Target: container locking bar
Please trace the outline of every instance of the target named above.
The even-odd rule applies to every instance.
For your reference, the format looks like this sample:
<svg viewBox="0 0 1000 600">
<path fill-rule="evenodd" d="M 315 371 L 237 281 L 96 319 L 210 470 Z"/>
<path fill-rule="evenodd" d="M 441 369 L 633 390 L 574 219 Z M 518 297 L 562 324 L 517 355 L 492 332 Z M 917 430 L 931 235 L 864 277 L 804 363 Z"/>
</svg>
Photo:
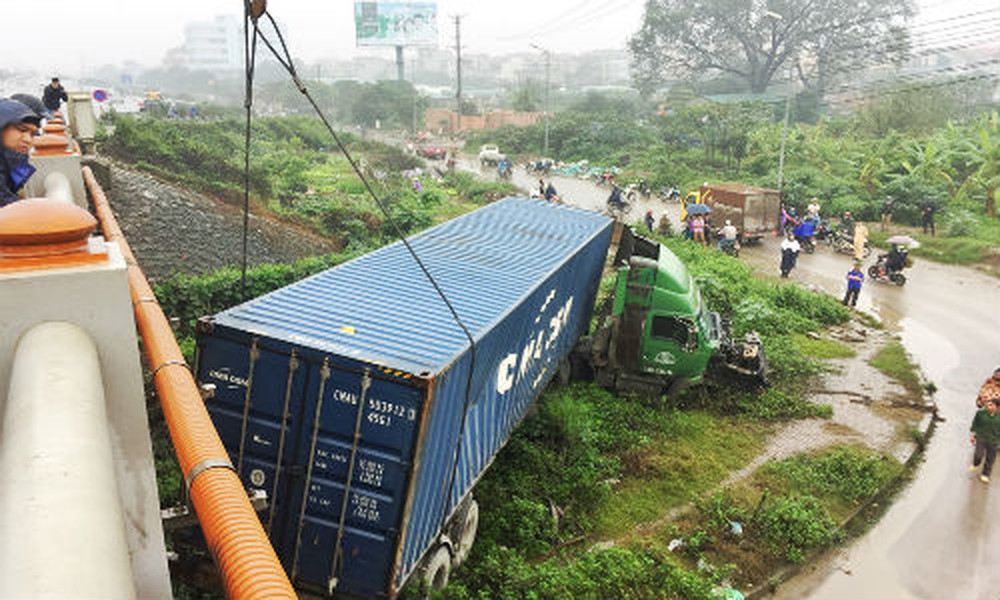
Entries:
<svg viewBox="0 0 1000 600">
<path fill-rule="evenodd" d="M 258 346 L 258 340 L 255 336 L 252 343 L 249 354 L 249 360 L 248 375 L 246 383 L 246 390 L 244 400 L 240 438 L 236 469 L 238 476 L 242 471 L 242 467 L 245 448 L 245 443 L 248 426 L 249 415 L 252 399 L 252 390 L 255 366 L 260 354 Z"/>
<path fill-rule="evenodd" d="M 282 416 L 274 475 L 272 485 L 272 492 L 267 524 L 267 532 L 270 537 L 276 509 L 276 502 L 274 501 L 277 497 L 280 478 L 282 470 L 283 456 L 285 445 L 291 394 L 292 390 L 294 377 L 299 365 L 299 361 L 297 357 L 297 352 L 294 348 L 290 355 L 283 406 Z"/>
<path fill-rule="evenodd" d="M 371 384 L 370 369 L 366 368 L 362 376 L 360 397 L 356 411 L 352 445 L 345 486 L 334 549 L 334 555 L 331 565 L 330 576 L 328 580 L 328 594 L 332 595 L 338 581 L 338 573 L 343 555 L 342 544 L 354 470 L 356 462 L 357 454 L 361 439 L 362 418 L 367 400 L 367 394 Z"/>
<path fill-rule="evenodd" d="M 325 357 L 320 372 L 320 380 L 315 412 L 312 429 L 309 460 L 300 508 L 296 534 L 296 540 L 293 554 L 291 579 L 294 581 L 298 573 L 298 561 L 300 553 L 305 514 L 309 496 L 317 442 L 318 432 L 320 424 L 326 383 L 332 373 L 329 364 L 329 357 Z"/>
</svg>

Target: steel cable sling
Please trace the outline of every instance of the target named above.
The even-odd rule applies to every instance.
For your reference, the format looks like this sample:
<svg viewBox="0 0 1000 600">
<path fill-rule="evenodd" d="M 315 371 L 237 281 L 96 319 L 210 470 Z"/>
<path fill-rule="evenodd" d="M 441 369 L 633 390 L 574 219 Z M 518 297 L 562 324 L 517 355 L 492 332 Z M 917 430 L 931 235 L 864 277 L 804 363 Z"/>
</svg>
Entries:
<svg viewBox="0 0 1000 600">
<path fill-rule="evenodd" d="M 444 498 L 445 509 L 453 491 L 467 415 L 471 403 L 472 385 L 476 362 L 476 343 L 471 333 L 460 317 L 452 303 L 408 240 L 383 199 L 377 194 L 357 161 L 352 155 L 300 78 L 278 24 L 268 10 L 266 0 L 245 0 L 245 48 L 246 80 L 245 100 L 246 118 L 244 190 L 244 251 L 241 289 L 245 290 L 247 251 L 247 235 L 249 212 L 249 158 L 251 131 L 252 88 L 257 42 L 258 38 L 268 49 L 274 58 L 288 73 L 297 89 L 307 100 L 362 184 L 366 192 L 374 201 L 399 239 L 445 306 L 469 343 L 470 362 L 463 405 L 462 418 L 455 450 L 449 483 Z M 335 586 L 342 551 L 339 547 L 342 536 L 338 531 L 338 548 L 334 548 L 334 558 L 331 565 L 330 584 Z M 258 20 L 265 16 L 276 34 L 280 52 L 259 27 Z M 441 524 L 442 530 L 449 513 L 444 509 Z M 360 438 L 355 435 L 355 448 Z M 348 497 L 345 493 L 344 503 L 348 502 Z M 315 457 L 310 456 L 310 465 Z"/>
</svg>

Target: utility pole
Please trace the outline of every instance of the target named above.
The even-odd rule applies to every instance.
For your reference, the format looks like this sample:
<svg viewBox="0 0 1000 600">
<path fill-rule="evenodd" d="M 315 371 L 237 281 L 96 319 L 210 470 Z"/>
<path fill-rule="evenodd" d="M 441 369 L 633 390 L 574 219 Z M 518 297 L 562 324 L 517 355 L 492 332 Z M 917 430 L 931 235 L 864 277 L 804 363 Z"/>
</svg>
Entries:
<svg viewBox="0 0 1000 600">
<path fill-rule="evenodd" d="M 397 45 L 395 48 L 395 55 L 397 70 L 397 80 L 400 82 L 404 81 L 404 54 L 403 49 L 405 48 L 401 45 Z"/>
<path fill-rule="evenodd" d="M 793 96 L 792 73 L 792 68 L 789 66 L 788 89 L 786 99 L 782 133 L 779 156 L 778 177 L 777 186 L 780 198 L 783 188 L 783 174 L 786 144 L 787 140 L 790 115 L 790 108 Z"/>
<path fill-rule="evenodd" d="M 456 93 L 457 115 L 457 124 L 456 129 L 461 131 L 462 109 L 462 83 L 461 52 L 462 48 L 461 41 L 461 15 L 455 15 L 453 18 L 455 23 L 456 53 Z"/>
<path fill-rule="evenodd" d="M 546 158 L 549 153 L 549 139 L 550 117 L 550 83 L 551 55 L 550 50 L 531 43 L 532 47 L 544 53 L 545 59 L 545 81 L 544 104 L 544 131 L 543 154 Z"/>
</svg>

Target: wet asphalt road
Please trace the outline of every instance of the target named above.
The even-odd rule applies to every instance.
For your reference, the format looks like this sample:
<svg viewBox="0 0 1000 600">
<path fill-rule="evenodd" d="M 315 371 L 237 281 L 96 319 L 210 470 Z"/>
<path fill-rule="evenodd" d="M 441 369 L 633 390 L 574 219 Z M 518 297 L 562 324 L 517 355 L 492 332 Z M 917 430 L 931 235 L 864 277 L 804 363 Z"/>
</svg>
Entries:
<svg viewBox="0 0 1000 600">
<path fill-rule="evenodd" d="M 978 387 L 1000 362 L 1000 280 L 969 268 L 944 265 L 917 258 L 904 287 L 866 281 L 858 307 L 881 317 L 889 327 L 898 330 L 904 344 L 939 391 L 935 398 L 942 418 L 910 486 L 902 492 L 877 525 L 846 548 L 838 549 L 778 590 L 774 599 L 808 598 L 817 600 L 938 598 L 997 600 L 1000 590 L 1000 470 L 991 484 L 983 484 L 967 470 L 972 454 L 967 432 L 975 410 L 974 401 Z M 822 247 L 813 255 L 801 255 L 791 277 L 817 286 L 839 297 L 844 293 L 844 278 L 852 260 Z M 743 258 L 763 271 L 777 273 L 777 240 L 768 238 L 761 246 L 744 249 Z"/>
<path fill-rule="evenodd" d="M 1000 590 L 1000 465 L 991 484 L 983 484 L 967 469 L 973 452 L 968 440 L 968 428 L 975 410 L 974 399 L 979 386 L 1000 362 L 1000 280 L 969 268 L 938 264 L 917 258 L 904 287 L 866 280 L 857 308 L 879 316 L 890 328 L 898 331 L 905 346 L 938 389 L 935 399 L 942 419 L 911 484 L 899 496 L 874 528 L 845 547 L 836 549 L 781 587 L 773 597 L 779 599 L 846 600 L 891 600 L 916 598 L 967 600 L 998 600 Z M 842 297 L 851 259 L 821 246 L 814 255 L 801 255 L 792 278 Z M 582 180 L 552 176 L 556 189 L 568 204 L 601 211 L 609 191 Z M 764 273 L 778 275 L 778 240 L 771 238 L 743 250 L 741 257 Z M 647 208 L 652 208 L 657 219 L 665 209 L 675 224 L 679 207 L 655 200 L 643 201 L 629 215 L 629 220 L 639 221 Z M 528 191 L 537 190 L 539 179 L 517 166 L 512 182 Z M 480 169 L 476 161 L 462 161 L 460 167 L 495 179 L 494 169 Z"/>
</svg>

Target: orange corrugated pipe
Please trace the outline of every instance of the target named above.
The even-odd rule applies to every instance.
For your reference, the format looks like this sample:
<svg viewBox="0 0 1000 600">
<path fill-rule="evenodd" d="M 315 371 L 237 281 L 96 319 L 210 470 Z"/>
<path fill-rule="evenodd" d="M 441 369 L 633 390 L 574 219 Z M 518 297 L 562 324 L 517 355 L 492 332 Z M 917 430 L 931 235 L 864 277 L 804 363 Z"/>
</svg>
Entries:
<svg viewBox="0 0 1000 600">
<path fill-rule="evenodd" d="M 185 363 L 170 326 L 116 221 L 106 197 L 89 167 L 83 167 L 83 175 L 105 238 L 117 242 L 128 266 L 128 277 L 135 317 L 147 360 L 181 469 L 189 486 L 189 494 L 208 545 L 218 565 L 228 597 L 234 600 L 296 598 L 295 593 L 265 533 L 208 414 L 192 374 Z"/>
</svg>

